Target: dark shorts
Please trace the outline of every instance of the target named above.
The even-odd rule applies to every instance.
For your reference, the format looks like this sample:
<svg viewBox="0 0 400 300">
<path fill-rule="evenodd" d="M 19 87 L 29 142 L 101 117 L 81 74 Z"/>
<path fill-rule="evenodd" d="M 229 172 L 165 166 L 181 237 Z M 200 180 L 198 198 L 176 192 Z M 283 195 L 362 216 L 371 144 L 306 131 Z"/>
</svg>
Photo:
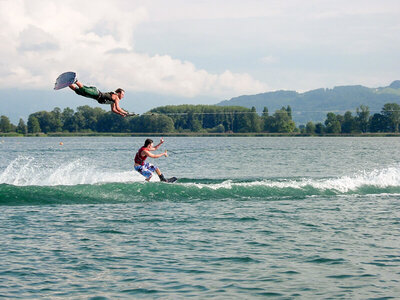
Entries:
<svg viewBox="0 0 400 300">
<path fill-rule="evenodd" d="M 149 163 L 145 163 L 145 164 L 140 166 L 136 166 L 134 167 L 136 171 L 137 171 L 142 175 L 148 179 L 150 179 L 155 171 L 156 171 L 157 167 Z"/>
<path fill-rule="evenodd" d="M 90 86 L 92 87 L 83 86 L 82 88 L 77 88 L 75 89 L 75 93 L 79 95 L 97 100 L 100 94 L 100 91 L 95 87 Z"/>
<path fill-rule="evenodd" d="M 116 102 L 112 99 L 112 93 L 103 93 L 99 91 L 96 87 L 90 86 L 92 87 L 82 86 L 84 87 L 75 89 L 75 93 L 82 96 L 94 99 L 99 103 L 102 104 L 112 104 Z"/>
</svg>

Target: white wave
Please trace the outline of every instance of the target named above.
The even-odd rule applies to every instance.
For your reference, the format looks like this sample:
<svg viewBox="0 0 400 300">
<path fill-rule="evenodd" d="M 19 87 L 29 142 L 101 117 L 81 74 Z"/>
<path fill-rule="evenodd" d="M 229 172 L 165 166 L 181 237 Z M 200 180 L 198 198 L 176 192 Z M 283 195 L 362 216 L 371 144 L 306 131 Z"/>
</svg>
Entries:
<svg viewBox="0 0 400 300">
<path fill-rule="evenodd" d="M 19 186 L 28 186 L 32 185 L 45 186 L 68 185 L 89 184 L 93 184 L 111 182 L 128 182 L 143 181 L 144 179 L 140 174 L 136 173 L 133 169 L 128 171 L 111 171 L 99 170 L 94 165 L 83 159 L 79 159 L 72 161 L 63 163 L 62 165 L 49 163 L 47 164 L 42 162 L 37 159 L 30 157 L 18 157 L 9 164 L 4 171 L 0 173 L 0 184 L 9 184 Z"/>
<path fill-rule="evenodd" d="M 112 182 L 117 183 L 140 182 L 144 182 L 144 177 L 139 174 L 132 169 L 119 171 L 100 168 L 83 158 L 63 163 L 43 161 L 38 158 L 20 156 L 9 163 L 9 164 L 2 172 L 0 169 L 0 184 L 8 184 L 20 186 L 28 186 L 33 185 L 44 186 L 94 184 Z M 195 187 L 201 189 L 206 188 L 214 190 L 225 189 L 231 189 L 237 187 L 256 187 L 260 186 L 272 188 L 283 189 L 289 188 L 296 189 L 314 188 L 320 190 L 331 190 L 340 193 L 345 193 L 350 191 L 354 191 L 364 186 L 372 186 L 380 188 L 393 187 L 400 187 L 400 165 L 371 171 L 362 171 L 350 176 L 344 176 L 336 178 L 320 179 L 316 179 L 306 178 L 293 180 L 289 179 L 285 180 L 261 180 L 246 182 L 236 182 L 232 180 L 228 180 L 218 183 L 182 183 L 181 185 L 189 187 Z M 158 181 L 157 176 L 153 176 L 152 181 Z"/>
<path fill-rule="evenodd" d="M 244 187 L 255 187 L 259 186 L 282 189 L 288 188 L 299 189 L 310 187 L 320 190 L 329 190 L 336 191 L 340 193 L 345 193 L 350 191 L 354 191 L 364 186 L 372 186 L 380 188 L 383 188 L 400 186 L 400 167 L 391 167 L 367 172 L 365 171 L 359 172 L 351 176 L 345 176 L 337 178 L 321 179 L 311 179 L 305 178 L 297 180 L 288 180 L 278 181 L 264 180 L 248 182 L 235 182 L 231 180 L 227 180 L 220 183 L 213 184 L 191 183 L 186 183 L 183 185 L 196 187 L 200 189 L 207 188 L 214 190 L 223 189 L 230 189 L 241 186 Z"/>
</svg>

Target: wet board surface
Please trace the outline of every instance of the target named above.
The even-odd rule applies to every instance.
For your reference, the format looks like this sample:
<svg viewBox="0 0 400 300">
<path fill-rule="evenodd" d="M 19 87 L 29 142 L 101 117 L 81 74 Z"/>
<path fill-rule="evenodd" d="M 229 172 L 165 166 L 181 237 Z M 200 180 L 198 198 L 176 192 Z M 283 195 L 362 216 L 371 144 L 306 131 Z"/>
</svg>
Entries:
<svg viewBox="0 0 400 300">
<path fill-rule="evenodd" d="M 74 82 L 76 78 L 76 73 L 74 72 L 65 72 L 58 76 L 55 83 L 54 89 L 57 90 L 64 88 L 74 83 Z"/>
</svg>

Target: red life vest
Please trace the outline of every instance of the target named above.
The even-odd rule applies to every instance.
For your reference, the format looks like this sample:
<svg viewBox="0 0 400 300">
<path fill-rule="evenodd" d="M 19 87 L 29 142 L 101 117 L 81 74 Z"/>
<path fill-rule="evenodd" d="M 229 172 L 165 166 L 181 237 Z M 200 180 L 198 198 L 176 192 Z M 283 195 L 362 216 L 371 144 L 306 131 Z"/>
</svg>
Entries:
<svg viewBox="0 0 400 300">
<path fill-rule="evenodd" d="M 136 154 L 134 159 L 135 163 L 142 165 L 144 165 L 145 159 L 146 161 L 147 156 L 143 156 L 141 155 L 142 151 L 146 149 L 147 151 L 147 147 L 144 146 L 140 148 Z"/>
</svg>

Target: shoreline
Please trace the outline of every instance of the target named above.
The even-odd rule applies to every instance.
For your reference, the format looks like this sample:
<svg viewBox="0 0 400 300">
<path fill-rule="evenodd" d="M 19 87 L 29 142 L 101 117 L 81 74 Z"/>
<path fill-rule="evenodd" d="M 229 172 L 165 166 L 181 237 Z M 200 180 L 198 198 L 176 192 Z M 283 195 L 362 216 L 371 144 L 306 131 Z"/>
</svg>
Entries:
<svg viewBox="0 0 400 300">
<path fill-rule="evenodd" d="M 0 137 L 71 137 L 137 137 L 156 136 L 175 137 L 400 137 L 400 133 L 371 133 L 349 134 L 316 134 L 294 133 L 189 133 L 119 133 L 104 133 L 92 132 L 70 133 L 57 132 L 53 133 L 48 133 L 26 134 L 26 135 L 15 133 L 0 133 Z"/>
</svg>

